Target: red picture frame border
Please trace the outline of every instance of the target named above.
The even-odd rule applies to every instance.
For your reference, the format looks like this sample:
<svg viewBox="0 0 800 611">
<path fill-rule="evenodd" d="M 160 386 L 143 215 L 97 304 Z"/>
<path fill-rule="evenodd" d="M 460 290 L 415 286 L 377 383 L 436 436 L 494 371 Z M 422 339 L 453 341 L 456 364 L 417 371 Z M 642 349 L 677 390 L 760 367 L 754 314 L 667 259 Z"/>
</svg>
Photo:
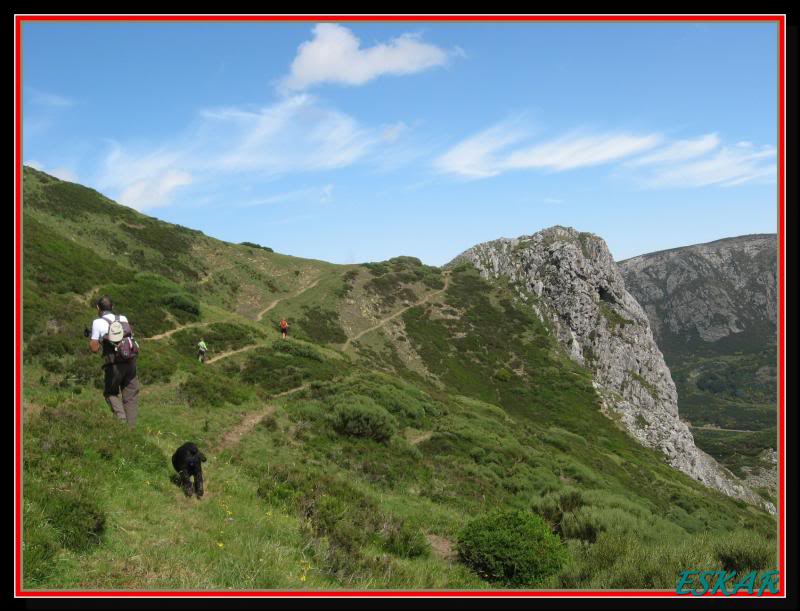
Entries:
<svg viewBox="0 0 800 611">
<path fill-rule="evenodd" d="M 21 450 L 22 396 L 21 392 L 22 302 L 21 287 L 22 147 L 22 27 L 23 23 L 72 21 L 113 22 L 136 21 L 145 22 L 172 21 L 223 22 L 243 21 L 292 22 L 334 21 L 339 22 L 619 22 L 772 22 L 778 26 L 778 189 L 778 504 L 778 563 L 779 591 L 775 595 L 765 591 L 765 596 L 785 598 L 786 523 L 785 472 L 785 226 L 785 81 L 786 15 L 446 15 L 377 15 L 15 15 L 15 326 L 15 401 L 14 422 L 15 482 L 14 530 L 15 540 L 15 597 L 59 597 L 156 598 L 169 597 L 238 598 L 281 597 L 309 598 L 332 597 L 382 598 L 386 597 L 519 598 L 687 598 L 669 590 L 527 590 L 449 591 L 405 590 L 311 591 L 298 590 L 220 591 L 134 591 L 26 590 L 22 589 L 21 556 L 22 518 L 21 509 Z M 751 598 L 757 595 L 739 592 L 733 598 Z"/>
</svg>

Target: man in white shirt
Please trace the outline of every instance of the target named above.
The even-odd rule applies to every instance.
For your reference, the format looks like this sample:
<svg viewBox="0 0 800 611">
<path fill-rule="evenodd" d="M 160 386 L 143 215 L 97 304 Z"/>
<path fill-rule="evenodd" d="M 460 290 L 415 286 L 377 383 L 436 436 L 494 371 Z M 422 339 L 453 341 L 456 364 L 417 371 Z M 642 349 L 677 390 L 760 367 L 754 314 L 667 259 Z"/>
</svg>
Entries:
<svg viewBox="0 0 800 611">
<path fill-rule="evenodd" d="M 110 323 L 115 320 L 112 301 L 107 295 L 98 300 L 97 305 L 98 317 L 93 322 L 90 336 L 89 347 L 92 352 L 96 353 L 102 350 L 105 381 L 103 394 L 113 413 L 117 418 L 125 422 L 132 428 L 135 424 L 138 408 L 138 400 L 139 384 L 136 375 L 136 358 L 124 361 L 116 360 L 114 346 L 104 337 L 108 334 Z M 120 322 L 129 322 L 125 316 L 119 315 Z"/>
</svg>

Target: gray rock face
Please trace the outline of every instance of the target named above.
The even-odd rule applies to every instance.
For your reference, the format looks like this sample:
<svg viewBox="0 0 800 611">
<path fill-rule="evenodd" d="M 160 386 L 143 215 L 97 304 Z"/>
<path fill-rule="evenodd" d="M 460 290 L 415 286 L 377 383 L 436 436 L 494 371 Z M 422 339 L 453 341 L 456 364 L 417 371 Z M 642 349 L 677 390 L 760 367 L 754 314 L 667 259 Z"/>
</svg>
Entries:
<svg viewBox="0 0 800 611">
<path fill-rule="evenodd" d="M 618 263 L 628 289 L 647 312 L 656 340 L 679 348 L 695 339 L 711 342 L 752 329 L 763 330 L 765 322 L 775 328 L 777 317 L 777 236 L 773 234 L 759 234 L 719 240 L 714 242 L 642 255 Z"/>
<path fill-rule="evenodd" d="M 676 389 L 667 367 L 653 337 L 647 314 L 627 290 L 622 276 L 604 241 L 595 235 L 557 226 L 532 235 L 513 239 L 502 239 L 478 245 L 461 254 L 450 265 L 465 261 L 475 266 L 487 278 L 507 277 L 517 289 L 519 296 L 533 307 L 541 318 L 550 320 L 559 340 L 573 359 L 587 366 L 594 374 L 594 382 L 606 414 L 617 421 L 641 444 L 663 451 L 669 464 L 703 483 L 724 493 L 757 504 L 762 504 L 760 499 L 713 459 L 696 447 L 689 427 L 678 416 Z"/>
<path fill-rule="evenodd" d="M 752 467 L 742 467 L 745 472 L 744 482 L 753 489 L 763 488 L 772 491 L 775 495 L 778 488 L 777 474 L 778 460 L 777 450 L 770 448 L 763 451 L 759 456 L 758 464 Z"/>
</svg>

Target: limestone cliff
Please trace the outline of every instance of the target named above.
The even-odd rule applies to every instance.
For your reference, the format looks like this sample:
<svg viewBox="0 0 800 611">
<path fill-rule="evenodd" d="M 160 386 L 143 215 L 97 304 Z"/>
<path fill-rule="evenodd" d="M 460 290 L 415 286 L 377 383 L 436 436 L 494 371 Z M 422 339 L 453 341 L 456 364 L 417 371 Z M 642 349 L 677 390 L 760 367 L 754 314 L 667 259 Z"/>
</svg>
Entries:
<svg viewBox="0 0 800 611">
<path fill-rule="evenodd" d="M 625 287 L 623 278 L 604 241 L 593 234 L 579 232 L 571 228 L 556 226 L 531 235 L 513 239 L 501 239 L 478 245 L 461 254 L 450 265 L 469 261 L 487 278 L 506 277 L 522 299 L 530 304 L 542 319 L 549 319 L 561 343 L 575 360 L 587 366 L 594 374 L 594 382 L 607 415 L 616 420 L 635 438 L 645 446 L 655 448 L 664 453 L 668 463 L 708 486 L 755 504 L 763 504 L 760 499 L 713 459 L 696 447 L 689 427 L 678 416 L 676 389 L 667 366 L 654 340 L 647 315 Z"/>
</svg>

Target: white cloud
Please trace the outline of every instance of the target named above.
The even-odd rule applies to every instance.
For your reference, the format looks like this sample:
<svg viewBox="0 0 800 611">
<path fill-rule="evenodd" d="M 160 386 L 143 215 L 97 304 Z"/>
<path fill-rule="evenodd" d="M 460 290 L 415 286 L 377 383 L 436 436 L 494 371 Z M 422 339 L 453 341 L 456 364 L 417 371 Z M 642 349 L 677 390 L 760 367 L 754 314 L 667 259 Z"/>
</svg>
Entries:
<svg viewBox="0 0 800 611">
<path fill-rule="evenodd" d="M 709 157 L 685 163 L 680 163 L 659 168 L 644 179 L 649 187 L 701 187 L 714 185 L 722 187 L 729 187 L 757 181 L 762 182 L 773 181 L 777 178 L 776 151 L 772 146 L 756 147 L 748 143 L 744 145 L 740 143 L 733 147 L 724 147 Z"/>
<path fill-rule="evenodd" d="M 64 96 L 47 92 L 32 88 L 26 88 L 29 93 L 27 100 L 36 105 L 51 108 L 60 108 L 69 107 L 75 105 L 75 101 Z"/>
<path fill-rule="evenodd" d="M 530 137 L 517 122 L 497 125 L 469 138 L 454 146 L 434 161 L 434 167 L 441 172 L 459 175 L 468 178 L 486 178 L 512 170 L 537 169 L 551 171 L 561 171 L 611 162 L 651 148 L 660 142 L 661 138 L 658 134 L 638 135 L 616 133 L 584 135 L 573 133 L 542 143 L 521 147 L 512 146 Z"/>
<path fill-rule="evenodd" d="M 535 170 L 557 172 L 598 165 L 614 163 L 632 179 L 652 188 L 698 187 L 709 186 L 730 187 L 748 183 L 773 181 L 776 177 L 775 148 L 771 146 L 758 147 L 749 141 L 738 142 L 731 146 L 722 146 L 720 136 L 715 132 L 696 137 L 668 142 L 659 134 L 633 134 L 615 131 L 598 134 L 574 132 L 540 143 L 522 144 L 530 139 L 528 131 L 517 122 L 506 122 L 487 129 L 458 143 L 434 160 L 433 165 L 438 172 L 470 179 L 488 178 L 513 170 Z"/>
<path fill-rule="evenodd" d="M 390 125 L 384 126 L 380 133 L 380 137 L 383 142 L 394 143 L 400 138 L 402 134 L 408 130 L 408 126 L 401 121 Z"/>
<path fill-rule="evenodd" d="M 359 39 L 348 29 L 338 24 L 322 23 L 314 27 L 312 40 L 301 44 L 291 66 L 290 74 L 280 83 L 280 88 L 286 92 L 303 90 L 320 83 L 338 83 L 348 85 L 361 85 L 382 75 L 405 75 L 444 65 L 449 55 L 438 47 L 420 41 L 418 35 L 404 34 L 388 42 L 367 48 L 361 48 Z"/>
<path fill-rule="evenodd" d="M 184 171 L 167 169 L 162 172 L 149 176 L 145 179 L 139 180 L 127 186 L 119 197 L 120 203 L 139 210 L 153 208 L 166 205 L 172 192 L 179 187 L 192 184 L 192 175 Z"/>
<path fill-rule="evenodd" d="M 202 112 L 205 122 L 200 137 L 203 146 L 213 145 L 219 152 L 209 151 L 205 153 L 217 167 L 232 171 L 257 170 L 273 174 L 291 172 L 333 169 L 348 166 L 364 156 L 370 147 L 378 141 L 379 135 L 361 127 L 355 119 L 341 112 L 323 107 L 309 95 L 297 95 L 282 101 L 274 105 L 256 110 L 228 109 Z"/>
<path fill-rule="evenodd" d="M 608 163 L 651 148 L 659 143 L 661 137 L 656 134 L 641 135 L 613 134 L 586 135 L 572 134 L 544 143 L 510 153 L 504 163 L 506 169 L 545 169 L 553 171 L 560 171 Z"/>
<path fill-rule="evenodd" d="M 434 166 L 439 172 L 459 175 L 468 178 L 484 178 L 494 176 L 504 171 L 504 159 L 497 153 L 526 137 L 520 129 L 518 123 L 504 123 L 485 130 L 455 145 L 434 161 Z"/>
<path fill-rule="evenodd" d="M 134 150 L 115 144 L 107 155 L 96 185 L 123 203 L 140 210 L 169 205 L 179 187 L 248 174 L 255 180 L 263 182 L 283 175 L 331 170 L 347 167 L 366 158 L 377 145 L 389 146 L 380 129 L 364 127 L 353 117 L 321 105 L 312 96 L 300 95 L 284 99 L 273 105 L 260 108 L 233 107 L 200 111 L 196 124 L 182 136 L 151 150 Z M 332 187 L 305 194 L 324 202 L 332 198 Z M 269 204 L 286 198 L 286 194 L 254 200 L 241 206 Z M 300 190 L 287 195 L 295 196 L 302 194 Z"/>
<path fill-rule="evenodd" d="M 720 143 L 720 139 L 716 133 L 712 133 L 694 139 L 680 140 L 673 143 L 648 155 L 633 160 L 627 163 L 632 167 L 664 163 L 675 162 L 693 158 L 700 156 L 713 150 L 718 147 Z"/>
<path fill-rule="evenodd" d="M 189 168 L 190 162 L 185 152 L 175 148 L 171 149 L 164 147 L 154 151 L 141 153 L 128 151 L 118 144 L 114 144 L 113 148 L 105 158 L 100 175 L 96 179 L 97 187 L 102 190 L 110 190 L 112 195 L 121 203 L 140 211 L 168 205 L 175 190 L 193 182 L 192 172 Z"/>
<path fill-rule="evenodd" d="M 319 203 L 329 203 L 332 199 L 334 185 L 329 184 L 319 187 L 310 187 L 272 195 L 260 198 L 240 204 L 236 207 L 253 207 L 294 202 Z"/>
</svg>

